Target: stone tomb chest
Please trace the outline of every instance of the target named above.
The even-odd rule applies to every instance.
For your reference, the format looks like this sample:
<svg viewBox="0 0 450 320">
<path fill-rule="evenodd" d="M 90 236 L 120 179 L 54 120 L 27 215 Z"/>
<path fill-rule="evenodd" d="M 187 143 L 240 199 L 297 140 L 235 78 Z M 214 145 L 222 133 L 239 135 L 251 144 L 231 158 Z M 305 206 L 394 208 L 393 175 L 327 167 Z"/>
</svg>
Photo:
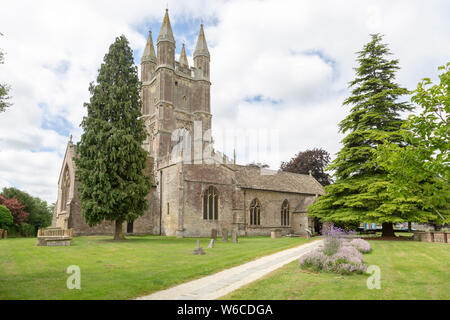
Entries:
<svg viewBox="0 0 450 320">
<path fill-rule="evenodd" d="M 72 238 L 72 229 L 50 228 L 46 229 L 39 229 L 38 233 L 37 242 L 37 246 L 70 246 Z"/>
</svg>

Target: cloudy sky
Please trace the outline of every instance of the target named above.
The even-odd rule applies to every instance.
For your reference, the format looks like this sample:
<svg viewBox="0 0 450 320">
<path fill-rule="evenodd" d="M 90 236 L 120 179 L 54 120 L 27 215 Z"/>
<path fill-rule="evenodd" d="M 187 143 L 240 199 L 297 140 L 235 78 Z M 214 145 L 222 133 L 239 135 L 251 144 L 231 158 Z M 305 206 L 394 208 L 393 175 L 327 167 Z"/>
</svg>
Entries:
<svg viewBox="0 0 450 320">
<path fill-rule="evenodd" d="M 223 144 L 222 133 L 226 130 L 242 131 L 260 128 L 280 136 L 277 154 L 256 160 L 268 163 L 276 170 L 280 161 L 289 159 L 299 151 L 320 146 L 334 155 L 339 149 L 342 137 L 338 133 L 338 124 L 349 111 L 341 104 L 349 92 L 346 84 L 354 77 L 355 54 L 368 40 L 371 33 L 382 33 L 401 66 L 397 79 L 400 84 L 412 90 L 423 76 L 436 79 L 438 66 L 450 61 L 450 2 L 446 0 L 412 1 L 310 0 L 280 1 L 211 1 L 137 0 L 115 1 L 98 0 L 48 1 L 2 0 L 0 15 L 0 48 L 6 52 L 5 64 L 0 66 L 0 83 L 10 83 L 13 106 L 0 116 L 0 187 L 15 186 L 52 203 L 56 200 L 58 176 L 70 133 L 77 142 L 82 134 L 79 125 L 86 111 L 82 103 L 89 101 L 88 86 L 95 79 L 104 55 L 116 36 L 124 34 L 129 40 L 138 64 L 144 48 L 148 30 L 153 30 L 155 41 L 167 4 L 177 44 L 177 57 L 184 40 L 191 65 L 199 25 L 203 21 L 211 56 L 213 132 L 218 145 Z M 247 162 L 242 152 L 238 157 L 238 162 Z"/>
</svg>

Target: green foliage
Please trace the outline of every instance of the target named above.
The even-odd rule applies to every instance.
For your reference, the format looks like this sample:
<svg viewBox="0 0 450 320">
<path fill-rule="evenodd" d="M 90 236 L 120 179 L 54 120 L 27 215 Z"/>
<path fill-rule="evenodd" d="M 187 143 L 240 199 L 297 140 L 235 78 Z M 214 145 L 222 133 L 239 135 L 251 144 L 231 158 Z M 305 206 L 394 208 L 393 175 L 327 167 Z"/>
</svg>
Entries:
<svg viewBox="0 0 450 320">
<path fill-rule="evenodd" d="M 325 187 L 326 194 L 318 199 L 316 203 L 309 208 L 310 215 L 319 218 L 324 221 L 335 221 L 340 223 L 349 224 L 361 222 L 395 223 L 405 221 L 426 221 L 429 217 L 429 212 L 422 210 L 418 197 L 397 198 L 390 193 L 389 187 L 392 183 L 387 174 L 376 161 L 376 153 L 377 147 L 387 141 L 401 148 L 406 145 L 403 136 L 401 127 L 404 122 L 400 117 L 400 113 L 412 110 L 411 106 L 405 102 L 397 102 L 398 98 L 409 93 L 407 89 L 402 88 L 394 82 L 395 78 L 395 72 L 399 69 L 397 60 L 388 60 L 387 56 L 391 54 L 386 44 L 382 44 L 382 35 L 376 34 L 371 36 L 371 40 L 358 54 L 355 80 L 351 81 L 352 95 L 344 101 L 344 105 L 352 105 L 351 112 L 340 124 L 340 133 L 348 133 L 343 140 L 343 147 L 328 169 L 334 171 L 335 184 Z"/>
<path fill-rule="evenodd" d="M 13 217 L 10 211 L 6 206 L 0 205 L 0 228 L 3 229 L 8 229 L 8 226 L 11 226 L 13 223 Z"/>
<path fill-rule="evenodd" d="M 413 102 L 420 106 L 422 112 L 417 115 L 411 115 L 405 125 L 404 138 L 410 144 L 403 149 L 397 145 L 387 141 L 379 147 L 378 161 L 389 173 L 389 177 L 394 181 L 389 190 L 398 197 L 418 197 L 423 203 L 424 207 L 431 209 L 434 214 L 429 220 L 443 224 L 450 221 L 450 165 L 449 151 L 450 147 L 450 127 L 449 123 L 450 107 L 450 63 L 438 69 L 442 71 L 439 77 L 441 83 L 433 85 L 430 79 L 424 79 L 418 85 L 412 98 Z"/>
<path fill-rule="evenodd" d="M 44 228 L 50 226 L 52 218 L 52 211 L 46 202 L 37 197 L 34 197 L 27 193 L 18 189 L 12 187 L 10 188 L 3 188 L 1 195 L 8 199 L 17 199 L 24 207 L 24 211 L 28 212 L 29 214 L 26 220 L 27 223 L 33 226 L 35 235 L 39 228 Z"/>
<path fill-rule="evenodd" d="M 137 68 L 133 63 L 132 52 L 125 37 L 121 36 L 110 46 L 109 51 L 105 56 L 98 75 L 96 84 L 91 83 L 89 90 L 91 94 L 90 102 L 85 104 L 88 115 L 83 120 L 81 125 L 84 132 L 77 146 L 77 156 L 75 160 L 77 167 L 76 174 L 81 183 L 79 189 L 83 217 L 91 227 L 106 220 L 113 221 L 132 221 L 143 214 L 148 205 L 145 198 L 150 189 L 150 178 L 144 174 L 147 154 L 141 146 L 146 137 L 143 120 L 139 118 L 141 114 L 140 85 L 137 72 Z"/>
<path fill-rule="evenodd" d="M 19 226 L 19 231 L 21 235 L 21 236 L 26 237 L 32 237 L 36 236 L 35 228 L 36 227 L 28 223 L 23 223 L 23 224 Z"/>
</svg>

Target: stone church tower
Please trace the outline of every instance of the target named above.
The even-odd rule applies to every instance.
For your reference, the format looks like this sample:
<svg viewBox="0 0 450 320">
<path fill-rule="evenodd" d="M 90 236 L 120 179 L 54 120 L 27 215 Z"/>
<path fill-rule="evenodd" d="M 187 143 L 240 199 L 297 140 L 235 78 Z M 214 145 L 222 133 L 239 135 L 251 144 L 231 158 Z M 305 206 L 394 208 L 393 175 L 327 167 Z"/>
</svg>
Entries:
<svg viewBox="0 0 450 320">
<path fill-rule="evenodd" d="M 176 45 L 167 9 L 157 41 L 157 56 L 155 52 L 151 31 L 149 34 L 148 39 L 141 62 L 141 77 L 143 85 L 142 96 L 143 106 L 142 113 L 145 120 L 149 135 L 145 148 L 155 160 L 155 170 L 166 164 L 177 144 L 184 143 L 185 149 L 192 149 L 190 155 L 183 154 L 184 158 L 193 159 L 194 155 L 193 147 L 189 144 L 198 142 L 211 127 L 210 90 L 210 55 L 204 34 L 203 25 L 201 25 L 194 56 L 194 66 L 190 68 L 183 43 L 179 61 L 175 61 Z M 194 129 L 194 122 L 201 123 L 201 131 Z M 194 130 L 197 136 L 194 138 Z"/>
<path fill-rule="evenodd" d="M 312 176 L 283 172 L 263 173 L 259 167 L 238 165 L 212 147 L 213 141 L 211 135 L 210 56 L 202 24 L 193 56 L 194 66 L 189 66 L 184 45 L 182 45 L 179 61 L 175 60 L 176 44 L 167 9 L 155 46 L 150 31 L 141 62 L 142 100 L 142 114 L 148 133 L 148 138 L 142 147 L 148 151 L 147 171 L 153 174 L 153 184 L 148 194 L 149 209 L 135 221 L 123 224 L 125 234 L 150 234 L 183 237 L 208 237 L 214 229 L 220 234 L 231 231 L 238 232 L 241 236 L 254 235 L 267 235 L 276 230 L 284 234 L 314 232 L 314 223 L 307 215 L 307 208 L 323 192 L 323 188 Z M 114 226 L 112 222 L 106 221 L 94 227 L 88 227 L 81 214 L 81 205 L 77 189 L 78 183 L 75 174 L 76 145 L 69 141 L 58 182 L 58 199 L 55 207 L 52 226 L 63 228 L 72 228 L 75 235 L 113 234 Z"/>
</svg>

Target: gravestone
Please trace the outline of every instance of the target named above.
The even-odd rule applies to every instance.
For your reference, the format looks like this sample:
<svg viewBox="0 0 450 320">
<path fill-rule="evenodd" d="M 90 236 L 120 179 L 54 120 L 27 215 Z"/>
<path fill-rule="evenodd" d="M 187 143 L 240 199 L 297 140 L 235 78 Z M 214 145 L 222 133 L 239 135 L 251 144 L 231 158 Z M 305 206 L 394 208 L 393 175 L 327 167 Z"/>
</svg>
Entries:
<svg viewBox="0 0 450 320">
<path fill-rule="evenodd" d="M 222 241 L 224 242 L 228 242 L 228 230 L 226 229 L 222 229 Z"/>
<path fill-rule="evenodd" d="M 212 229 L 211 232 L 211 239 L 217 240 L 217 229 Z"/>
<path fill-rule="evenodd" d="M 271 237 L 272 239 L 281 238 L 281 230 L 277 230 L 279 229 L 276 230 L 271 232 Z"/>
<path fill-rule="evenodd" d="M 3 229 L 0 229 L 0 241 L 2 239 Z"/>
<path fill-rule="evenodd" d="M 211 239 L 210 244 L 209 242 L 208 248 L 214 248 L 215 239 Z"/>
<path fill-rule="evenodd" d="M 206 254 L 202 248 L 200 246 L 200 240 L 197 240 L 197 248 L 194 250 L 193 255 L 204 255 Z"/>
<path fill-rule="evenodd" d="M 4 239 L 7 239 L 8 231 L 9 230 L 4 230 Z"/>
<path fill-rule="evenodd" d="M 232 231 L 232 243 L 238 243 L 238 236 L 237 231 Z"/>
</svg>

